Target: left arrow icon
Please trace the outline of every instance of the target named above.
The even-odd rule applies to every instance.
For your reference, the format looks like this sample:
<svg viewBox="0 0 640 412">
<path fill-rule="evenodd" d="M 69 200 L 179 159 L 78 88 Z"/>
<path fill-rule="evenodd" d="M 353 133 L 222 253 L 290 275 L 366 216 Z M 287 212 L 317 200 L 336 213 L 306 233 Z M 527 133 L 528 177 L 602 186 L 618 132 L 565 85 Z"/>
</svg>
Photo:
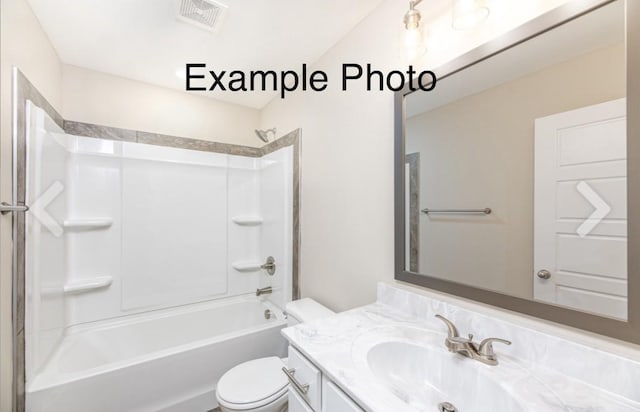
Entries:
<svg viewBox="0 0 640 412">
<path fill-rule="evenodd" d="M 32 203 L 29 210 L 31 215 L 40 222 L 40 224 L 47 228 L 54 236 L 58 237 L 62 235 L 64 231 L 62 227 L 46 210 L 46 209 L 55 199 L 58 196 L 64 191 L 64 186 L 61 182 L 56 181 L 40 196 Z"/>
</svg>

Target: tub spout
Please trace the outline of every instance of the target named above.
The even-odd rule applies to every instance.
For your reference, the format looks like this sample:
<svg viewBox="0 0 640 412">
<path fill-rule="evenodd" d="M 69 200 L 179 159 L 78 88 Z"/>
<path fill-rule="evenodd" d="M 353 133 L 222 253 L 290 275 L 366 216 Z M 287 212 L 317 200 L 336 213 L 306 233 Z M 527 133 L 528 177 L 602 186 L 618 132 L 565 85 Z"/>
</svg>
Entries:
<svg viewBox="0 0 640 412">
<path fill-rule="evenodd" d="M 256 296 L 260 296 L 266 294 L 271 294 L 272 292 L 272 287 L 270 286 L 268 287 L 260 288 L 256 290 Z"/>
</svg>

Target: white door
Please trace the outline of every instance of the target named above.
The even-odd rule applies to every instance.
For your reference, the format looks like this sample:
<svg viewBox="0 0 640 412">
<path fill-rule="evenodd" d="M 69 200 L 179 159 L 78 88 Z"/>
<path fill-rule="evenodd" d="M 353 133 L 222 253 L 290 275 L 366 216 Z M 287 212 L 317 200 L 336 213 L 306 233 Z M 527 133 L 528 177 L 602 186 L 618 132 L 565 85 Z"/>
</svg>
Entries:
<svg viewBox="0 0 640 412">
<path fill-rule="evenodd" d="M 535 123 L 535 193 L 534 216 L 534 299 L 608 316 L 623 319 L 627 319 L 627 214 L 626 191 L 626 99 L 620 99 L 538 119 Z"/>
</svg>

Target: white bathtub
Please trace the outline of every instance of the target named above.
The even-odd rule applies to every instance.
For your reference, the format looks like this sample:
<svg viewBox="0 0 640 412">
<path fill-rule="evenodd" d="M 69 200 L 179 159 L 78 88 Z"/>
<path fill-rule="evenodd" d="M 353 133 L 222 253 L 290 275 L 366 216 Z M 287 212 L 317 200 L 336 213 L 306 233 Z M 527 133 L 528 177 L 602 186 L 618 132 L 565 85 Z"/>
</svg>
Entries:
<svg viewBox="0 0 640 412">
<path fill-rule="evenodd" d="M 27 382 L 27 412 L 127 412 L 131 411 L 204 412 L 217 406 L 215 399 L 215 385 L 225 371 L 242 361 L 265 356 L 284 356 L 287 347 L 279 331 L 287 324 L 281 310 L 267 302 L 263 302 L 252 296 L 229 298 L 222 301 L 196 304 L 108 321 L 70 328 L 51 358 L 31 382 Z M 263 314 L 267 308 L 275 315 L 268 321 Z"/>
</svg>

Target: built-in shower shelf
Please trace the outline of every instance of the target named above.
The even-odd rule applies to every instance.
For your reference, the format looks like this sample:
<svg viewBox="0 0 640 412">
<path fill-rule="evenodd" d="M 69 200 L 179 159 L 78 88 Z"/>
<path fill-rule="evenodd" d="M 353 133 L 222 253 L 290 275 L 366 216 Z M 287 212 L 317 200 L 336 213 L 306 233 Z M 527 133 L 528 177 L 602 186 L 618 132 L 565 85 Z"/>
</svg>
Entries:
<svg viewBox="0 0 640 412">
<path fill-rule="evenodd" d="M 242 272 L 252 272 L 260 270 L 261 268 L 262 262 L 244 261 L 242 262 L 236 262 L 232 263 L 232 267 L 236 270 Z"/>
<path fill-rule="evenodd" d="M 75 280 L 66 284 L 64 287 L 64 292 L 67 294 L 72 294 L 83 293 L 99 289 L 105 288 L 110 286 L 113 280 L 112 276 L 100 276 L 98 277 Z"/>
<path fill-rule="evenodd" d="M 99 218 L 77 219 L 68 219 L 64 221 L 63 226 L 68 229 L 74 230 L 83 230 L 102 229 L 110 227 L 113 223 L 113 218 Z"/>
<path fill-rule="evenodd" d="M 237 224 L 243 226 L 254 226 L 261 225 L 263 222 L 263 218 L 259 216 L 236 216 L 232 218 L 232 221 Z"/>
</svg>

